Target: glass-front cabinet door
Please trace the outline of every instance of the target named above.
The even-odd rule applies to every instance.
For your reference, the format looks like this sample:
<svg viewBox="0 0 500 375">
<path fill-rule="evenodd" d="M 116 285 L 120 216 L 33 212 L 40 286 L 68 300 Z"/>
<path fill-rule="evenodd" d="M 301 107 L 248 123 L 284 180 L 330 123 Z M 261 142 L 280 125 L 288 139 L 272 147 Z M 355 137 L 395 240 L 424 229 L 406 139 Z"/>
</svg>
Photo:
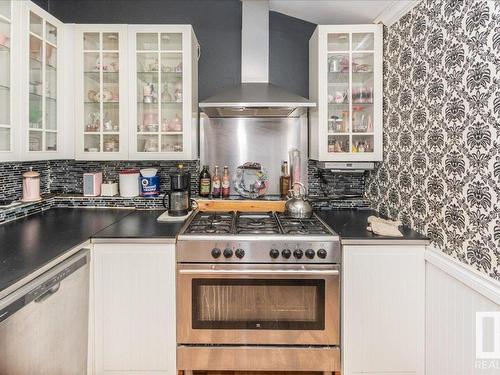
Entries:
<svg viewBox="0 0 500 375">
<path fill-rule="evenodd" d="M 317 79 L 317 91 L 312 93 L 318 104 L 317 110 L 318 116 L 313 116 L 312 131 L 318 134 L 310 139 L 318 139 L 318 143 L 312 146 L 312 158 L 324 161 L 374 161 L 382 159 L 382 28 L 378 25 L 355 25 L 353 26 L 319 26 L 312 38 L 317 44 L 318 58 L 317 71 L 312 69 L 312 79 Z"/>
<path fill-rule="evenodd" d="M 187 25 L 180 26 L 136 27 L 129 26 L 129 44 L 134 47 L 130 54 L 130 64 L 133 75 L 130 80 L 131 104 L 132 112 L 130 116 L 130 154 L 132 159 L 192 159 L 198 157 L 194 152 L 197 144 L 193 138 L 196 134 L 197 114 L 197 42 L 191 27 Z"/>
<path fill-rule="evenodd" d="M 12 37 L 12 0 L 0 0 L 0 160 L 9 153 L 13 151 L 12 130 L 13 124 L 11 119 L 12 105 L 11 107 L 12 89 L 11 68 L 12 56 L 11 51 L 12 45 L 11 41 Z"/>
<path fill-rule="evenodd" d="M 28 66 L 28 88 L 27 117 L 25 121 L 27 126 L 27 142 L 24 146 L 28 156 L 35 157 L 43 155 L 50 157 L 51 153 L 55 158 L 61 148 L 60 141 L 60 125 L 58 120 L 60 111 L 60 71 L 59 62 L 62 24 L 47 13 L 40 10 L 34 6 L 27 6 L 27 12 Z"/>
<path fill-rule="evenodd" d="M 76 111 L 77 115 L 76 150 L 76 158 L 81 159 L 107 160 L 112 159 L 126 159 L 128 155 L 127 132 L 126 78 L 126 26 L 116 25 L 77 25 L 75 34 L 76 58 L 77 94 Z"/>
</svg>

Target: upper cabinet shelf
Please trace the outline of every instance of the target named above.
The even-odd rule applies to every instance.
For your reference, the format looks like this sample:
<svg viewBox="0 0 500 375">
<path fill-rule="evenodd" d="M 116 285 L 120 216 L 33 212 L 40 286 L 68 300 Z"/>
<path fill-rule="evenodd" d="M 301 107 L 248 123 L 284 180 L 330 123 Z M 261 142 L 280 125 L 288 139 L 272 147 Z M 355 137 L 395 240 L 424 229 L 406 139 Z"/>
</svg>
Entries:
<svg viewBox="0 0 500 375">
<path fill-rule="evenodd" d="M 13 145 L 13 123 L 11 120 L 11 115 L 12 111 L 11 102 L 12 93 L 11 86 L 12 81 L 11 77 L 12 55 L 11 51 L 12 43 L 12 26 L 13 8 L 11 0 L 0 1 L 0 154 L 9 155 L 14 152 Z"/>
<path fill-rule="evenodd" d="M 197 125 L 198 121 L 197 74 L 198 42 L 190 25 L 135 26 L 125 25 L 77 25 L 75 31 L 75 47 L 77 84 L 76 91 L 76 159 L 106 160 L 115 159 L 166 159 L 179 160 L 197 158 Z"/>
<path fill-rule="evenodd" d="M 382 161 L 382 25 L 345 25 L 339 26 L 319 25 L 310 40 L 310 99 L 319 103 L 316 108 L 311 109 L 310 138 L 310 158 L 321 161 Z"/>
<path fill-rule="evenodd" d="M 76 104 L 76 128 L 75 153 L 77 159 L 97 160 L 128 159 L 128 146 L 127 142 L 128 130 L 128 110 L 126 101 L 127 93 L 127 25 L 76 25 L 75 31 Z"/>
<path fill-rule="evenodd" d="M 197 90 L 198 72 L 197 67 L 199 46 L 191 25 L 142 26 L 129 26 L 129 94 L 130 121 L 129 134 L 129 153 L 131 159 L 167 159 L 180 160 L 197 158 L 197 141 L 198 105 Z"/>
</svg>

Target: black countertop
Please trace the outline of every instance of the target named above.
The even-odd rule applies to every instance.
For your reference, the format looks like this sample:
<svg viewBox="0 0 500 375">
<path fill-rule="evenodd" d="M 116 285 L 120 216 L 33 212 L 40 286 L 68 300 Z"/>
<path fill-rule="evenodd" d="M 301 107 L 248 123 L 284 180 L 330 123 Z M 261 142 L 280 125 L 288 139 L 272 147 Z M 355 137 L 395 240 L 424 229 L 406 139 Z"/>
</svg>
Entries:
<svg viewBox="0 0 500 375">
<path fill-rule="evenodd" d="M 56 208 L 0 225 L 0 292 L 37 270 L 76 246 L 83 243 L 96 233 L 130 214 L 132 210 L 116 209 L 90 209 Z"/>
<path fill-rule="evenodd" d="M 399 228 L 404 237 L 391 237 L 376 235 L 367 230 L 368 223 L 367 220 L 369 216 L 384 217 L 376 211 L 369 209 L 338 209 L 340 210 L 315 211 L 317 215 L 337 233 L 339 234 L 343 243 L 349 243 L 353 244 L 358 243 L 374 242 L 395 243 L 400 241 L 419 243 L 424 243 L 428 242 L 428 238 L 415 231 L 407 227 L 403 226 Z"/>
<path fill-rule="evenodd" d="M 130 239 L 131 238 L 170 238 L 174 239 L 184 222 L 158 222 L 157 219 L 165 210 L 138 210 L 133 212 L 129 215 L 93 235 L 92 238 L 97 239 L 122 238 Z"/>
<path fill-rule="evenodd" d="M 47 211 L 14 221 L 0 225 L 0 293 L 61 256 L 66 252 L 92 238 L 97 242 L 120 238 L 129 239 L 146 239 L 173 241 L 184 222 L 173 222 L 161 223 L 156 220 L 163 210 L 141 210 L 86 208 L 54 208 Z M 378 236 L 366 230 L 368 215 L 380 216 L 375 210 L 357 209 L 343 210 L 315 211 L 318 215 L 340 235 L 343 243 L 349 244 L 372 242 L 396 243 L 401 240 L 407 243 L 425 243 L 427 238 L 406 227 L 400 228 L 404 237 L 397 238 Z"/>
</svg>

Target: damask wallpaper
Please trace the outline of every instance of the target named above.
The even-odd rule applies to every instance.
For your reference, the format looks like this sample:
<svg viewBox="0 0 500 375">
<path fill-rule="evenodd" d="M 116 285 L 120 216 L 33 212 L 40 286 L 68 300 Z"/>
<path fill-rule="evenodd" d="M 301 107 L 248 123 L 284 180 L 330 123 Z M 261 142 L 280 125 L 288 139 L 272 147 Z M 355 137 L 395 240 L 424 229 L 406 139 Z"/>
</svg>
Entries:
<svg viewBox="0 0 500 375">
<path fill-rule="evenodd" d="M 429 236 L 438 248 L 494 278 L 500 281 L 500 1 L 486 0 L 423 0 L 412 11 L 386 30 L 384 37 L 384 160 L 368 178 L 366 194 L 376 208 L 391 217 L 401 219 L 404 223 Z"/>
</svg>

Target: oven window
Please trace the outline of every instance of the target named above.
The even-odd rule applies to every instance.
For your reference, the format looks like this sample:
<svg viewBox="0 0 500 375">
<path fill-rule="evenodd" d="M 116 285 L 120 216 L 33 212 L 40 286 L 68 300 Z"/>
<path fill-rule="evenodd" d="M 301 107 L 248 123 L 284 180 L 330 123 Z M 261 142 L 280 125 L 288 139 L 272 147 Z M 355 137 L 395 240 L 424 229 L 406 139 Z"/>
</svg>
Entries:
<svg viewBox="0 0 500 375">
<path fill-rule="evenodd" d="M 239 279 L 192 279 L 192 321 L 193 329 L 241 329 L 288 330 L 323 330 L 325 325 L 325 281 L 321 279 L 316 280 L 284 279 L 257 279 L 253 280 Z"/>
</svg>

